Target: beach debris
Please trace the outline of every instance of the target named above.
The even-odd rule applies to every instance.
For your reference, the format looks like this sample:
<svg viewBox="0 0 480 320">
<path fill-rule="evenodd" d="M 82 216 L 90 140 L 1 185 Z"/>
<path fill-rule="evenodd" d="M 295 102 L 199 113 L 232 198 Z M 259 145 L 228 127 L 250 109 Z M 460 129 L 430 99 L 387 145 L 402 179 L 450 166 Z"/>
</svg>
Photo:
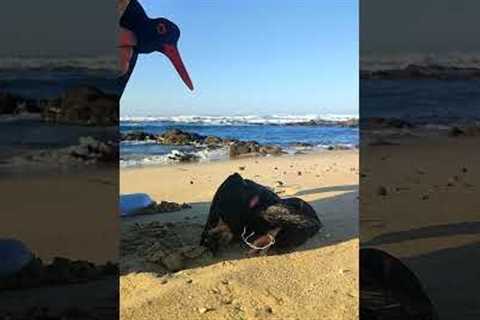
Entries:
<svg viewBox="0 0 480 320">
<path fill-rule="evenodd" d="M 239 169 L 240 171 L 244 171 L 246 167 L 244 166 L 240 166 Z"/>
<path fill-rule="evenodd" d="M 297 173 L 298 176 L 301 176 L 302 174 L 301 170 L 300 172 L 299 170 Z"/>
<path fill-rule="evenodd" d="M 191 180 L 190 183 L 192 186 L 194 183 L 194 181 Z"/>
</svg>

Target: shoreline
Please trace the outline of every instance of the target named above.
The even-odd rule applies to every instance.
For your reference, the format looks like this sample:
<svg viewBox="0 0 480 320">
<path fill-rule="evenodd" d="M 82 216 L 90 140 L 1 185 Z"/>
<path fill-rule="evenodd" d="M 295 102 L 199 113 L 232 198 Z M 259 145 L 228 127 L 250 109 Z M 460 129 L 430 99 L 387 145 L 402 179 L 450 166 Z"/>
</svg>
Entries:
<svg viewBox="0 0 480 320">
<path fill-rule="evenodd" d="M 180 162 L 180 161 L 168 163 L 158 163 L 149 165 L 127 166 L 120 166 L 120 171 L 130 171 L 140 169 L 148 169 L 169 167 L 184 166 L 220 163 L 237 162 L 241 162 L 242 160 L 251 159 L 259 160 L 263 159 L 280 158 L 285 158 L 300 157 L 312 155 L 318 155 L 326 153 L 343 152 L 359 152 L 359 148 L 354 147 L 347 149 L 337 149 L 333 150 L 323 149 L 305 150 L 301 150 L 302 153 L 293 154 L 273 155 L 267 155 L 263 156 L 259 155 L 255 156 L 249 156 L 233 158 L 205 160 L 195 161 L 190 161 Z"/>
</svg>

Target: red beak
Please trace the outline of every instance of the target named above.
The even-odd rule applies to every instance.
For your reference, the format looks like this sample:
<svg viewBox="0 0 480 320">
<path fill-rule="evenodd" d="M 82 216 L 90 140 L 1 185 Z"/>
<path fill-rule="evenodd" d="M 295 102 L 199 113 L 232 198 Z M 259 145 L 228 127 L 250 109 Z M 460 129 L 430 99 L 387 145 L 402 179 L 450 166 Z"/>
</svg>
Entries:
<svg viewBox="0 0 480 320">
<path fill-rule="evenodd" d="M 193 91 L 194 88 L 192 82 L 188 73 L 183 63 L 182 59 L 176 46 L 168 44 L 163 45 L 163 52 L 170 60 L 174 66 L 176 70 L 182 79 L 189 89 Z"/>
</svg>

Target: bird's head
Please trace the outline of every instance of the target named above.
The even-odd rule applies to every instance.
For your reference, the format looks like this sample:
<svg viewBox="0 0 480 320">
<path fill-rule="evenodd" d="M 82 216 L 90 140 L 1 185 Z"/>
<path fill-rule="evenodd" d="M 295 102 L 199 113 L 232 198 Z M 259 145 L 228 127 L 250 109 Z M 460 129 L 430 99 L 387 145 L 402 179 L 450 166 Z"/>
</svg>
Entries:
<svg viewBox="0 0 480 320">
<path fill-rule="evenodd" d="M 184 82 L 190 90 L 193 90 L 193 85 L 177 47 L 180 36 L 180 30 L 176 24 L 165 18 L 150 19 L 150 26 L 139 39 L 138 50 L 139 53 L 145 53 L 160 52 L 167 56 Z"/>
<path fill-rule="evenodd" d="M 183 62 L 177 46 L 180 35 L 180 30 L 177 25 L 167 19 L 163 18 L 149 19 L 141 23 L 131 24 L 125 23 L 121 30 L 120 37 L 120 48 L 123 48 L 121 59 L 124 73 L 130 70 L 129 62 L 135 52 L 141 54 L 146 54 L 156 52 L 160 52 L 167 56 L 184 82 L 190 90 L 193 90 L 193 85 L 188 72 Z"/>
</svg>

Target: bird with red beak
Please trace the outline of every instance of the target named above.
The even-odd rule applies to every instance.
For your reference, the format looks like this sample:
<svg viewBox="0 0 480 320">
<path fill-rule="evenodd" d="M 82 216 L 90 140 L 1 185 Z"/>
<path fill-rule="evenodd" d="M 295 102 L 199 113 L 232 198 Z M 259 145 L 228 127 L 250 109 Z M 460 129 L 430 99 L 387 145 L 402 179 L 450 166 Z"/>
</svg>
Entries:
<svg viewBox="0 0 480 320">
<path fill-rule="evenodd" d="M 120 34 L 119 45 L 120 49 L 121 81 L 126 84 L 135 66 L 138 54 L 146 54 L 156 52 L 161 52 L 170 60 L 180 77 L 189 89 L 193 91 L 193 85 L 188 72 L 183 62 L 177 46 L 180 35 L 180 30 L 177 25 L 165 18 L 158 18 L 152 19 L 147 16 L 144 10 L 137 0 L 130 0 L 122 12 L 120 19 Z"/>
</svg>

